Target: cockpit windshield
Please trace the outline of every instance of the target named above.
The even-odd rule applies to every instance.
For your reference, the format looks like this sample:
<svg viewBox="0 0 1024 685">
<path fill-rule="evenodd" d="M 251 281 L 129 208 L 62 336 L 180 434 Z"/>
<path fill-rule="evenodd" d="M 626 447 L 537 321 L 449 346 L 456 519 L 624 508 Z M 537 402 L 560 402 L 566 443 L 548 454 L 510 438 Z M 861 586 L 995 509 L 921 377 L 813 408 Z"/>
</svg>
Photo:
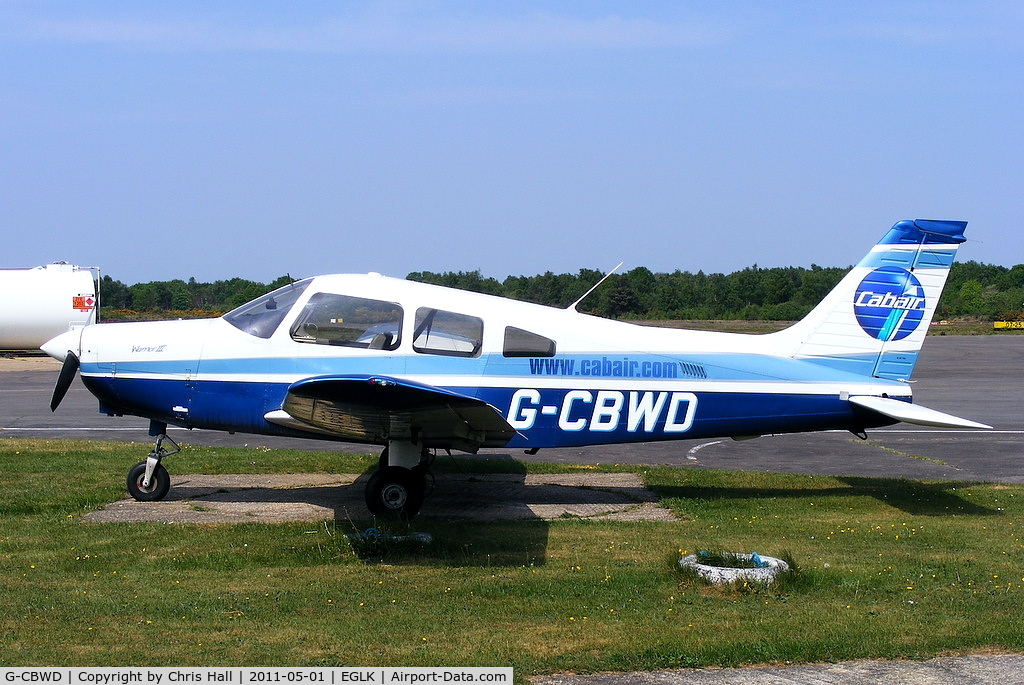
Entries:
<svg viewBox="0 0 1024 685">
<path fill-rule="evenodd" d="M 273 334 L 312 279 L 306 279 L 285 286 L 252 301 L 224 315 L 224 320 L 241 330 L 256 337 L 268 338 Z"/>
</svg>

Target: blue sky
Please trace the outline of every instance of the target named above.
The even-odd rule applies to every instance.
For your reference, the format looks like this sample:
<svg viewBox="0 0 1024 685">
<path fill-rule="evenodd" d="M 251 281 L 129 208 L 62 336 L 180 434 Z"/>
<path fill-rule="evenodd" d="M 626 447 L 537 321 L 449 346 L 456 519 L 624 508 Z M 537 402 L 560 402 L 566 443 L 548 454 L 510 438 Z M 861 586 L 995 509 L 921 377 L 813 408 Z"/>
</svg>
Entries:
<svg viewBox="0 0 1024 685">
<path fill-rule="evenodd" d="M 31 266 L 57 260 L 96 266 L 125 283 L 195 277 L 202 282 L 239 276 L 260 281 L 333 272 L 479 271 L 494 277 L 612 267 L 726 272 L 752 265 L 845 266 L 856 262 L 893 222 L 909 217 L 970 220 L 961 258 L 1007 265 L 1024 262 L 1021 222 L 1024 192 L 1024 5 L 1018 2 L 344 2 L 115 2 L 6 0 L 0 4 L 0 218 L 4 238 L 0 267 Z"/>
</svg>

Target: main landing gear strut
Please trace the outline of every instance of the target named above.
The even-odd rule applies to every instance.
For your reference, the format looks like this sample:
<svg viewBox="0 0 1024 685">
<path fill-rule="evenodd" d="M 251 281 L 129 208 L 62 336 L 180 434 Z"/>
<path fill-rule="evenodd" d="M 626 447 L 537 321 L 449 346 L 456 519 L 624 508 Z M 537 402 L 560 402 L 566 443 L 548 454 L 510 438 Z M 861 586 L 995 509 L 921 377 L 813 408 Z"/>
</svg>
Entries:
<svg viewBox="0 0 1024 685">
<path fill-rule="evenodd" d="M 379 469 L 370 477 L 365 490 L 365 501 L 370 513 L 377 517 L 391 519 L 411 519 L 418 513 L 428 492 L 433 486 L 433 477 L 429 470 L 433 457 L 431 451 L 408 442 L 393 441 L 381 452 Z"/>
<path fill-rule="evenodd" d="M 180 452 L 180 448 L 166 433 L 166 425 L 153 422 L 150 434 L 156 436 L 155 446 L 145 461 L 138 463 L 129 470 L 126 484 L 129 495 L 137 501 L 156 501 L 161 500 L 168 494 L 170 487 L 170 477 L 165 467 L 160 463 L 163 458 Z M 164 443 L 170 443 L 170 449 L 164 447 Z"/>
</svg>

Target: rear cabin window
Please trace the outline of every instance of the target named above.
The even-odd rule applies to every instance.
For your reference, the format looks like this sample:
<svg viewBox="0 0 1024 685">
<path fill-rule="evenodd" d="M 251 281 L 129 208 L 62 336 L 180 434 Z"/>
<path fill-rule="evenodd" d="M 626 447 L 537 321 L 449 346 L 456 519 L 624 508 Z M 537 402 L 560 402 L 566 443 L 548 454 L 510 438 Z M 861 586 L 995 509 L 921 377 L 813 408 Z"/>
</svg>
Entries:
<svg viewBox="0 0 1024 685">
<path fill-rule="evenodd" d="M 291 333 L 293 339 L 300 342 L 382 350 L 393 350 L 399 347 L 403 309 L 395 303 L 330 293 L 317 293 L 312 296 L 297 319 Z"/>
<path fill-rule="evenodd" d="M 419 308 L 416 313 L 413 347 L 416 352 L 430 354 L 465 357 L 475 357 L 479 355 L 482 346 L 483 330 L 483 320 L 477 317 L 431 308 Z"/>
<path fill-rule="evenodd" d="M 509 326 L 505 330 L 503 353 L 504 357 L 554 357 L 556 349 L 555 342 L 547 337 L 518 328 Z"/>
</svg>

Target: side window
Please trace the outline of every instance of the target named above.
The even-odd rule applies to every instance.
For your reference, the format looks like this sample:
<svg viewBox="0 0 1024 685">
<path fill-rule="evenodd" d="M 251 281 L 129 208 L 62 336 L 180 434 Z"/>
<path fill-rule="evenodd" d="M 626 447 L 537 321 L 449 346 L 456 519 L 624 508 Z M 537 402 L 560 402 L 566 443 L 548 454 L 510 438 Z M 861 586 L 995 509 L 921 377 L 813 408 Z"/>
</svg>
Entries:
<svg viewBox="0 0 1024 685">
<path fill-rule="evenodd" d="M 556 345 L 554 341 L 538 334 L 514 327 L 508 326 L 505 331 L 503 350 L 503 357 L 554 357 L 556 349 Z"/>
<path fill-rule="evenodd" d="M 482 345 L 483 323 L 481 318 L 430 308 L 419 308 L 416 313 L 413 347 L 416 352 L 450 356 L 473 357 L 478 356 Z"/>
<path fill-rule="evenodd" d="M 403 312 L 399 304 L 330 293 L 317 293 L 311 297 L 292 328 L 291 334 L 294 341 L 369 349 L 393 350 L 399 347 Z"/>
</svg>

